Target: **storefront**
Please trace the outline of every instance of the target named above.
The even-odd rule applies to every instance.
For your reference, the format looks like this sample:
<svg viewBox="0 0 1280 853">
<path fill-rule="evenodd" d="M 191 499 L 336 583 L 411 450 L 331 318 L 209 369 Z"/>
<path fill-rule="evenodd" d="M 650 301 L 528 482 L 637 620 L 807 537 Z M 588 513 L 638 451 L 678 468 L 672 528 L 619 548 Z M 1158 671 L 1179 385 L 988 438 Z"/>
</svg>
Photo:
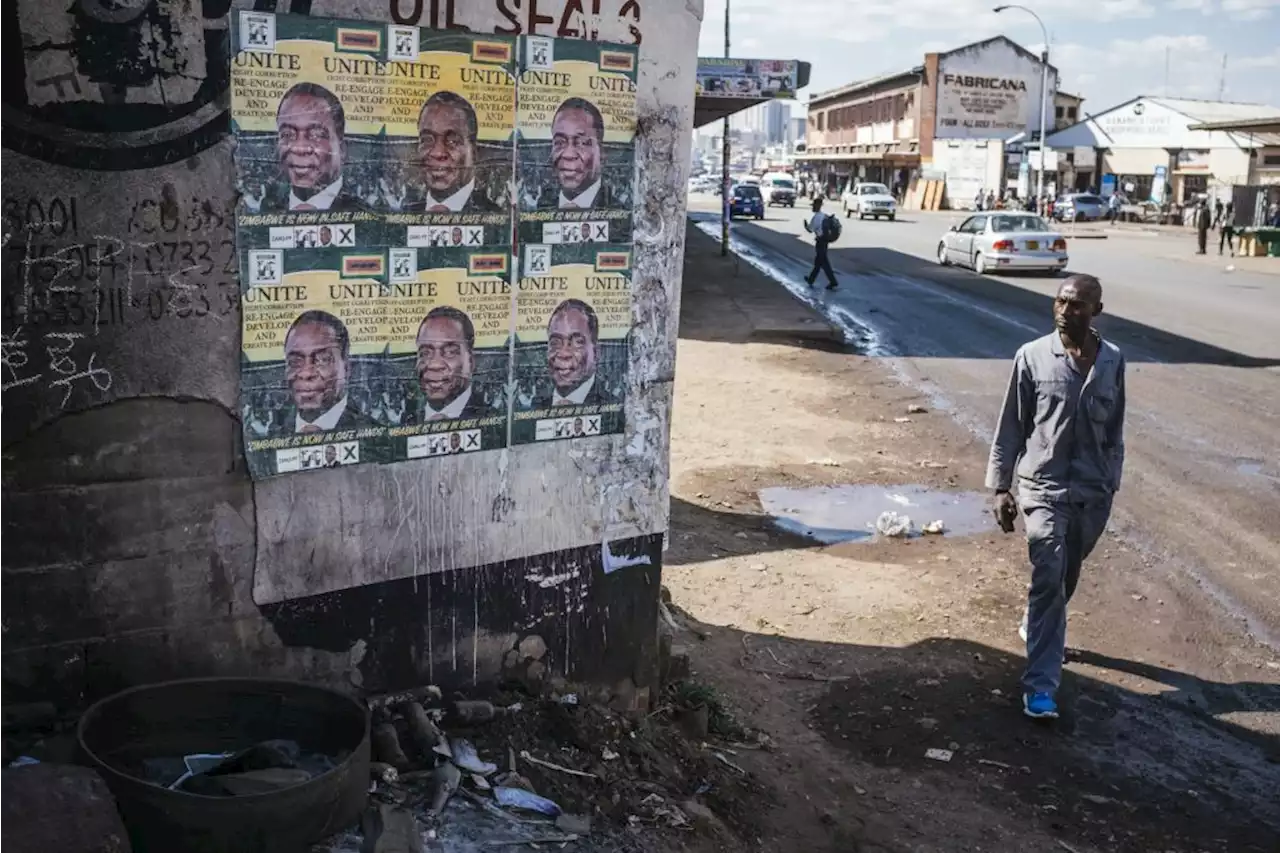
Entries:
<svg viewBox="0 0 1280 853">
<path fill-rule="evenodd" d="M 1280 118 L 1280 112 L 1270 107 L 1168 98 L 1138 97 L 1049 136 L 1045 143 L 1063 154 L 1070 153 L 1070 161 L 1077 173 L 1076 185 L 1092 151 L 1094 164 L 1090 172 L 1102 194 L 1120 190 L 1131 202 L 1147 202 L 1174 207 L 1192 203 L 1198 197 L 1219 189 L 1250 182 L 1251 164 L 1265 145 L 1255 138 L 1236 132 L 1203 129 L 1203 122 L 1219 119 L 1254 119 L 1270 114 Z"/>
</svg>

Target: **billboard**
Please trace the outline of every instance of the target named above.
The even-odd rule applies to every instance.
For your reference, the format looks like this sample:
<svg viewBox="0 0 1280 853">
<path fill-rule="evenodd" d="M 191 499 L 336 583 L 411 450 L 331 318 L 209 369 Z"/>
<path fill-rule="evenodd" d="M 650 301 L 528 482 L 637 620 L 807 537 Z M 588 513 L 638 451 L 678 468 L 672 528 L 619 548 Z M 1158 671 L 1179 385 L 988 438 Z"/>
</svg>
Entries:
<svg viewBox="0 0 1280 853">
<path fill-rule="evenodd" d="M 799 85 L 799 63 L 794 60 L 775 60 L 699 57 L 696 78 L 696 96 L 735 98 L 756 100 L 765 99 L 795 99 Z"/>
</svg>

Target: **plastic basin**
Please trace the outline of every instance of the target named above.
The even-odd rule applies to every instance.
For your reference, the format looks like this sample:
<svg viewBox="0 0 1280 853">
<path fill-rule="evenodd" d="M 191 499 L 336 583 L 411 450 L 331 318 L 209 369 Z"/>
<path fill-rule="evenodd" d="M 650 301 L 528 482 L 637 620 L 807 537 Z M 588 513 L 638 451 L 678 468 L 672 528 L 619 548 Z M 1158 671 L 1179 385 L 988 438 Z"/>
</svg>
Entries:
<svg viewBox="0 0 1280 853">
<path fill-rule="evenodd" d="M 136 853 L 292 853 L 355 823 L 367 799 L 370 753 L 368 710 L 353 697 L 325 687 L 271 679 L 214 678 L 174 681 L 133 688 L 106 698 L 91 707 L 80 720 L 77 735 L 84 762 L 99 772 L 114 795 Z M 193 753 L 236 751 L 270 739 L 294 739 L 303 750 L 333 756 L 337 766 L 303 784 L 268 793 L 236 797 L 210 797 L 165 788 L 145 780 L 141 762 L 151 758 L 171 758 Z"/>
</svg>

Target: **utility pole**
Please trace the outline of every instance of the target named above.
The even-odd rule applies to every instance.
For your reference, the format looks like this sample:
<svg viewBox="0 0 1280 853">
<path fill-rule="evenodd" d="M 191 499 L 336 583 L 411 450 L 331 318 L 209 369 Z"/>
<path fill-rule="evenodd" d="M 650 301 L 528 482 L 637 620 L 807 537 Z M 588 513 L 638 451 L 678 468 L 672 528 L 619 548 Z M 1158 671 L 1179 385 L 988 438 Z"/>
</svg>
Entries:
<svg viewBox="0 0 1280 853">
<path fill-rule="evenodd" d="M 1171 48 L 1167 46 L 1165 53 L 1164 84 L 1164 89 L 1163 93 L 1165 97 L 1169 97 L 1170 66 Z"/>
<path fill-rule="evenodd" d="M 722 203 L 721 256 L 727 256 L 729 251 L 730 195 L 730 139 L 729 135 L 730 123 L 729 116 L 723 118 L 722 133 Z M 730 58 L 730 0 L 725 0 L 726 4 L 724 23 L 724 56 L 726 60 Z"/>
<path fill-rule="evenodd" d="M 1225 95 L 1226 79 L 1228 56 L 1228 54 L 1224 52 L 1220 77 L 1220 83 L 1218 93 L 1218 100 L 1223 102 Z"/>
<path fill-rule="evenodd" d="M 1044 153 L 1047 130 L 1048 93 L 1048 77 L 1049 39 L 1045 25 L 1038 14 L 1026 6 L 1011 4 L 995 7 L 993 11 L 999 13 L 1009 9 L 1018 9 L 1031 15 L 1041 27 L 1044 47 L 1041 56 L 1042 71 L 1041 80 L 1038 151 L 1040 161 L 1036 179 L 1036 201 L 1038 205 L 1043 194 L 1045 161 Z"/>
</svg>

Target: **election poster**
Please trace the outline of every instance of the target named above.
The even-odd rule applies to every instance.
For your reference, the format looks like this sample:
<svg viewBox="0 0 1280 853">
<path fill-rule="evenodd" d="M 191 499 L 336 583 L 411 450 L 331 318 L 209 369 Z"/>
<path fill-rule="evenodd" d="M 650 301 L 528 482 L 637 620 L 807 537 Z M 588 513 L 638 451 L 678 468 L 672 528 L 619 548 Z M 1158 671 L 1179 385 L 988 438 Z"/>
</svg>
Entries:
<svg viewBox="0 0 1280 853">
<path fill-rule="evenodd" d="M 487 451 L 515 444 L 618 433 L 623 427 L 629 329 L 637 55 L 634 47 L 580 41 L 429 30 L 411 26 L 240 10 L 231 17 L 231 114 L 239 201 L 236 222 L 242 304 L 241 415 L 250 474 L 257 478 L 359 464 L 403 462 Z"/>
<path fill-rule="evenodd" d="M 252 249 L 241 252 L 242 326 L 241 410 L 249 471 L 254 478 L 387 460 L 386 426 L 381 423 L 383 396 L 387 389 L 383 354 L 389 321 L 383 255 L 329 248 L 298 252 L 275 249 Z"/>
<path fill-rule="evenodd" d="M 637 53 L 633 46 L 527 36 L 520 41 L 521 63 L 516 112 L 519 195 L 519 239 L 522 244 L 567 245 L 587 242 L 600 249 L 600 244 L 631 243 L 635 161 Z"/>
<path fill-rule="evenodd" d="M 525 244 L 521 250 L 521 267 L 516 299 L 516 343 L 514 349 L 514 400 L 511 430 L 512 445 L 613 434 L 623 430 L 629 331 L 631 327 L 631 245 L 621 244 L 579 244 Z"/>
<path fill-rule="evenodd" d="M 388 146 L 385 167 L 387 184 L 388 234 L 392 246 L 428 248 L 441 226 L 461 228 L 468 248 L 511 244 L 514 167 L 516 83 L 514 39 L 452 31 L 435 31 L 402 26 L 417 33 L 416 61 L 428 70 L 426 88 L 404 86 L 393 97 L 394 102 L 413 102 L 415 109 L 390 116 L 386 128 Z"/>
<path fill-rule="evenodd" d="M 389 383 L 401 388 L 401 398 L 409 401 L 406 413 L 388 430 L 390 462 L 491 450 L 507 446 L 509 357 L 512 302 L 510 246 L 493 246 L 476 249 L 458 245 L 423 248 L 391 248 L 390 288 L 398 293 L 391 303 L 387 372 Z"/>
</svg>

